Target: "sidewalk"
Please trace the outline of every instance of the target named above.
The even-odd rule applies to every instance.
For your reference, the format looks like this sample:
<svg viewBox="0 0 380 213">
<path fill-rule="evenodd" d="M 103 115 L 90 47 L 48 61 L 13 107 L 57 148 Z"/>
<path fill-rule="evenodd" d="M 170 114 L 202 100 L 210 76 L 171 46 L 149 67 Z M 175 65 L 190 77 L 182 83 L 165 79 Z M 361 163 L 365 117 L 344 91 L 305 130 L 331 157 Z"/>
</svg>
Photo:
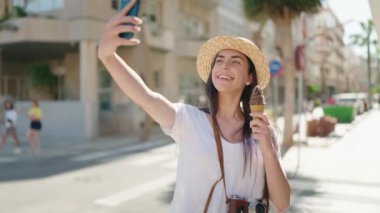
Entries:
<svg viewBox="0 0 380 213">
<path fill-rule="evenodd" d="M 376 108 L 360 116 L 351 124 L 338 124 L 337 131 L 332 135 L 324 140 L 320 138 L 308 138 L 307 145 L 303 144 L 291 148 L 285 155 L 283 159 L 283 164 L 290 180 L 293 192 L 292 196 L 291 207 L 288 212 L 340 212 L 344 213 L 365 212 L 380 212 L 380 170 L 377 168 L 380 163 L 380 143 L 377 131 L 380 120 L 380 110 Z"/>
<path fill-rule="evenodd" d="M 166 144 L 171 143 L 172 139 L 162 133 L 161 129 L 154 127 L 149 141 L 139 141 L 139 136 L 135 134 L 136 135 L 105 136 L 90 140 L 86 139 L 54 138 L 41 138 L 41 147 L 42 151 L 39 158 L 46 158 L 72 155 L 80 153 L 87 153 L 100 151 L 115 150 L 128 147 L 131 147 L 131 151 L 138 149 L 138 150 L 156 147 Z M 301 132 L 301 138 L 296 132 L 294 135 L 294 141 L 297 142 L 301 141 L 303 145 L 320 146 L 325 146 L 332 143 L 334 141 L 338 140 L 358 122 L 362 119 L 363 116 L 359 116 L 352 124 L 336 124 L 336 130 L 328 137 L 310 137 L 306 138 L 306 116 L 302 114 L 300 126 Z M 0 161 L 6 161 L 9 157 L 13 158 L 21 158 L 19 159 L 37 157 L 30 154 L 29 145 L 26 141 L 24 135 L 19 133 L 21 143 L 23 152 L 19 154 L 13 154 L 14 143 L 12 138 L 8 138 L 8 141 L 6 145 L 0 149 Z M 282 129 L 283 125 L 283 117 L 279 117 L 276 122 L 278 126 Z M 296 124 L 300 118 L 298 114 L 294 115 L 293 123 Z"/>
<path fill-rule="evenodd" d="M 295 114 L 293 116 L 293 129 L 299 128 L 300 132 L 296 131 L 293 135 L 293 140 L 296 144 L 300 143 L 304 145 L 316 145 L 314 144 L 326 145 L 330 143 L 338 140 L 344 136 L 348 132 L 364 119 L 368 115 L 369 111 L 365 113 L 356 116 L 355 120 L 351 123 L 336 123 L 335 130 L 325 137 L 307 137 L 307 121 L 313 119 L 319 119 L 319 117 L 314 117 L 311 113 Z M 284 117 L 279 117 L 276 119 L 276 123 L 282 132 L 283 134 L 284 121 Z M 373 109 L 379 109 L 378 105 L 375 105 Z M 322 108 L 319 109 L 322 111 Z"/>
<path fill-rule="evenodd" d="M 88 139 L 52 138 L 41 138 L 41 155 L 35 156 L 30 152 L 30 148 L 25 139 L 26 138 L 19 135 L 22 147 L 22 153 L 18 154 L 13 153 L 14 144 L 12 138 L 8 138 L 8 141 L 6 145 L 0 149 L 0 161 L 7 161 L 7 159 L 12 159 L 16 158 L 20 159 L 35 158 L 48 158 L 72 155 L 83 153 L 90 153 L 115 150 L 129 148 L 130 152 L 139 151 L 164 145 L 172 142 L 171 138 L 170 138 L 157 129 L 153 129 L 150 138 L 146 141 L 139 141 L 139 135 L 117 136 L 105 136 L 94 139 Z"/>
</svg>

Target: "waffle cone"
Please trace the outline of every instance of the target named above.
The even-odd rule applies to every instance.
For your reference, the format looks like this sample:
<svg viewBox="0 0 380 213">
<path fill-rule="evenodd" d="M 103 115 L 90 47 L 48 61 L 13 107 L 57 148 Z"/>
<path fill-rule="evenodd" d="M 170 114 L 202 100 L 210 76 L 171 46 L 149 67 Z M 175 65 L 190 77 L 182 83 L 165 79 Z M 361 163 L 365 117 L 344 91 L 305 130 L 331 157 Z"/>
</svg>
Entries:
<svg viewBox="0 0 380 213">
<path fill-rule="evenodd" d="M 266 105 L 250 105 L 251 112 L 262 112 L 260 113 L 264 112 L 265 106 Z"/>
</svg>

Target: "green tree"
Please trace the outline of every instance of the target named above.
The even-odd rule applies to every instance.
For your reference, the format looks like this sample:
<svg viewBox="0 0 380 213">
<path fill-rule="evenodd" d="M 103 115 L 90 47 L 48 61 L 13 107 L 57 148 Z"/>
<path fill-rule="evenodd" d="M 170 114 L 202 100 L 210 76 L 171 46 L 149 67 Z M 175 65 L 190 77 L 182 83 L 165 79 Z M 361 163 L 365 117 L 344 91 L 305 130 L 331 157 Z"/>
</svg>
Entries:
<svg viewBox="0 0 380 213">
<path fill-rule="evenodd" d="M 53 99 L 57 98 L 58 88 L 58 76 L 54 75 L 49 65 L 44 63 L 38 63 L 30 65 L 29 70 L 29 84 L 36 89 L 37 89 L 41 92 L 48 95 L 49 97 Z"/>
<path fill-rule="evenodd" d="M 293 145 L 293 119 L 292 119 L 295 109 L 295 70 L 294 55 L 293 40 L 291 28 L 292 20 L 298 16 L 303 12 L 316 12 L 321 5 L 321 0 L 244 0 L 244 8 L 246 16 L 251 19 L 263 19 L 267 18 L 273 20 L 276 30 L 276 46 L 280 52 L 280 56 L 284 64 L 285 78 L 285 92 L 284 115 L 285 119 L 284 140 L 282 147 L 283 154 Z"/>
<path fill-rule="evenodd" d="M 9 0 L 3 0 L 3 7 L 4 5 L 3 11 L 3 15 L 2 19 L 6 19 L 8 18 L 10 14 L 9 7 Z"/>
<path fill-rule="evenodd" d="M 360 47 L 365 48 L 366 48 L 367 56 L 367 62 L 368 82 L 368 92 L 370 104 L 372 105 L 372 97 L 371 92 L 372 88 L 371 65 L 371 45 L 376 45 L 376 41 L 375 40 L 371 40 L 371 36 L 373 33 L 373 28 L 374 28 L 372 20 L 368 20 L 365 22 L 360 22 L 360 24 L 362 32 L 358 34 L 355 34 L 350 36 L 352 41 L 351 43 Z"/>
</svg>

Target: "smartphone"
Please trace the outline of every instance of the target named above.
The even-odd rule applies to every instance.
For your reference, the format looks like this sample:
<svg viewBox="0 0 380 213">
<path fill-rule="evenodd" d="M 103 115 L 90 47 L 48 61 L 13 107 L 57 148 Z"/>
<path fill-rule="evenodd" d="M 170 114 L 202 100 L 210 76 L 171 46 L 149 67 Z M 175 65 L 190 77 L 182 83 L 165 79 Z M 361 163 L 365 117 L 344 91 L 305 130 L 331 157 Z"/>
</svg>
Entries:
<svg viewBox="0 0 380 213">
<path fill-rule="evenodd" d="M 134 5 L 126 15 L 127 16 L 138 16 L 138 15 L 140 8 L 141 0 L 136 0 L 135 4 Z M 124 33 L 120 33 L 120 37 L 127 39 L 130 39 L 135 35 L 131 32 L 126 32 Z M 119 5 L 119 10 L 121 10 L 132 0 L 120 0 Z M 125 24 L 128 25 L 133 25 L 131 24 Z"/>
</svg>

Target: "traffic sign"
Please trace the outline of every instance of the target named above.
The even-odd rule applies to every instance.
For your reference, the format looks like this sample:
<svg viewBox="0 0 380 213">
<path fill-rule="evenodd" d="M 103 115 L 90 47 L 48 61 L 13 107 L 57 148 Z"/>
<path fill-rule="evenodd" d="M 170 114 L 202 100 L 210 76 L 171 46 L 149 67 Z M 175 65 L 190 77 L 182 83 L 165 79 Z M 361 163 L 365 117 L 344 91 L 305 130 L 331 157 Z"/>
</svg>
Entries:
<svg viewBox="0 0 380 213">
<path fill-rule="evenodd" d="M 283 70 L 283 66 L 281 62 L 282 61 L 276 60 L 271 60 L 269 64 L 269 66 L 271 74 L 272 77 L 276 77 L 276 76 L 280 75 L 280 74 Z"/>
</svg>

